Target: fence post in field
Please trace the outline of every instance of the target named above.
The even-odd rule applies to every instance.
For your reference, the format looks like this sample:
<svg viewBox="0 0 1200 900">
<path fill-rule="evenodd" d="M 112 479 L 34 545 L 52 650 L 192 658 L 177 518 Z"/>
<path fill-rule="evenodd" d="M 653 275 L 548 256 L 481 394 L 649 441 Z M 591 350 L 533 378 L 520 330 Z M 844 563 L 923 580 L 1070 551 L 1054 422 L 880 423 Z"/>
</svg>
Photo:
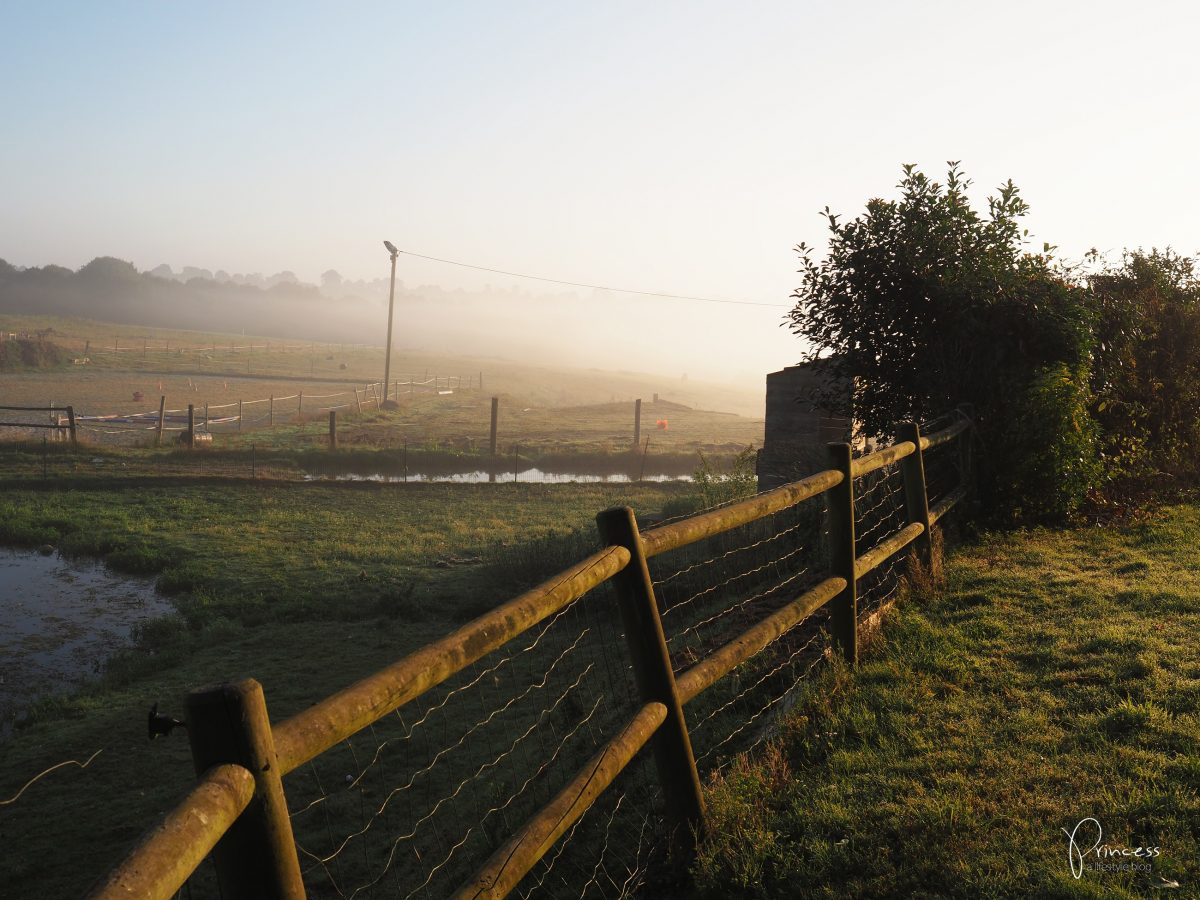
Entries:
<svg viewBox="0 0 1200 900">
<path fill-rule="evenodd" d="M 297 418 L 298 422 L 302 415 L 303 393 L 301 390 L 298 397 Z"/>
<path fill-rule="evenodd" d="M 361 406 L 361 402 L 358 391 L 357 387 L 353 387 L 354 394 L 355 398 L 356 410 L 357 414 L 361 416 L 362 410 Z"/>
<path fill-rule="evenodd" d="M 239 398 L 238 405 L 238 431 L 241 432 L 243 424 L 243 400 Z"/>
<path fill-rule="evenodd" d="M 67 405 L 67 411 L 69 432 L 70 440 L 72 447 L 77 447 L 77 436 L 75 416 L 72 405 Z"/>
<path fill-rule="evenodd" d="M 194 404 L 188 404 L 187 425 L 187 429 L 186 436 L 187 446 L 189 450 L 194 449 L 195 444 L 194 415 Z"/>
<path fill-rule="evenodd" d="M 900 425 L 897 432 L 897 440 L 902 441 L 912 441 L 917 449 L 901 461 L 906 508 L 906 516 L 909 523 L 920 523 L 924 528 L 924 532 L 915 542 L 920 559 L 925 566 L 931 565 L 932 559 L 931 532 L 927 487 L 921 442 L 920 427 L 915 423 L 907 422 Z"/>
<path fill-rule="evenodd" d="M 303 900 L 305 894 L 262 686 L 251 678 L 240 682 L 220 685 L 191 692 L 186 699 L 186 718 L 195 771 L 198 775 L 219 764 L 239 764 L 255 776 L 255 796 L 250 805 L 212 850 L 221 893 L 227 900 L 249 900 L 256 897 L 277 900 Z"/>
<path fill-rule="evenodd" d="M 209 405 L 206 401 L 204 408 L 204 428 L 205 432 L 209 432 Z"/>
<path fill-rule="evenodd" d="M 156 446 L 161 446 L 164 423 L 165 401 L 165 395 L 160 395 L 160 402 L 157 429 L 156 438 Z"/>
<path fill-rule="evenodd" d="M 959 413 L 972 423 L 968 430 L 958 437 L 959 446 L 961 477 L 961 484 L 965 486 L 972 482 L 972 455 L 971 440 L 973 436 L 973 426 L 975 419 L 975 410 L 973 404 L 960 404 L 957 408 Z"/>
<path fill-rule="evenodd" d="M 478 387 L 477 385 L 478 390 L 483 391 L 483 374 L 481 370 L 479 373 Z"/>
<path fill-rule="evenodd" d="M 667 708 L 666 718 L 651 740 L 658 774 L 664 790 L 672 851 L 689 857 L 694 849 L 694 840 L 703 822 L 704 804 L 701 786 L 674 676 L 660 616 L 634 511 L 627 506 L 602 511 L 596 518 L 600 537 L 605 544 L 625 547 L 632 555 L 629 564 L 613 578 L 625 635 L 630 649 L 635 677 L 643 702 L 660 702 Z"/>
<path fill-rule="evenodd" d="M 274 423 L 273 406 L 273 395 L 269 395 L 268 420 L 268 426 L 272 428 Z"/>
<path fill-rule="evenodd" d="M 331 450 L 337 450 L 336 414 L 336 410 L 330 410 L 329 415 L 329 446 Z"/>
<path fill-rule="evenodd" d="M 497 452 L 497 435 L 498 413 L 498 397 L 493 396 L 491 400 L 490 448 L 490 454 L 494 457 Z"/>
<path fill-rule="evenodd" d="M 851 445 L 847 443 L 829 443 L 828 448 L 828 468 L 841 472 L 844 477 L 840 483 L 826 492 L 829 533 L 830 574 L 846 579 L 847 587 L 830 602 L 832 639 L 850 666 L 857 665 L 857 598 L 854 500 Z"/>
<path fill-rule="evenodd" d="M 636 449 L 640 444 L 640 438 L 642 403 L 640 398 L 635 400 L 634 430 L 633 435 L 633 445 Z"/>
</svg>

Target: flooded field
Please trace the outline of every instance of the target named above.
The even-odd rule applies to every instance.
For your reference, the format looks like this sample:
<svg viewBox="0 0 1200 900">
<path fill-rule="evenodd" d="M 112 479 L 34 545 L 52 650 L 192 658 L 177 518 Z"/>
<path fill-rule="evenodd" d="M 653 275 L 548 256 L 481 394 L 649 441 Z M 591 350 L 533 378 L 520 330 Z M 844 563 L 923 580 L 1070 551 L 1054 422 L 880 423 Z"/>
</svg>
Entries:
<svg viewBox="0 0 1200 900">
<path fill-rule="evenodd" d="M 13 719 L 36 698 L 69 689 L 102 673 L 110 653 L 129 644 L 135 624 L 172 611 L 169 602 L 155 593 L 152 580 L 114 575 L 100 563 L 65 560 L 54 553 L 0 549 L 0 737 L 10 729 Z"/>
</svg>

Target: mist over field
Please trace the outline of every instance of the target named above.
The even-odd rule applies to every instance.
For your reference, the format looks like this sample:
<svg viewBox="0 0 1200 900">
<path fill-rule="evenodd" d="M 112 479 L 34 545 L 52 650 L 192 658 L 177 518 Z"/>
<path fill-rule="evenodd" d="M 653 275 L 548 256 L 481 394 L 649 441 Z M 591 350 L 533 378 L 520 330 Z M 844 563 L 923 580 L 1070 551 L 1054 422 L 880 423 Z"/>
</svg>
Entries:
<svg viewBox="0 0 1200 900">
<path fill-rule="evenodd" d="M 393 346 L 398 350 L 511 359 L 527 363 L 644 372 L 733 383 L 744 389 L 761 389 L 765 367 L 758 352 L 732 350 L 728 336 L 752 327 L 795 348 L 793 362 L 800 358 L 802 346 L 782 329 L 768 330 L 779 323 L 787 306 L 759 307 L 645 297 L 606 290 L 577 289 L 548 292 L 488 284 L 472 289 L 447 289 L 435 284 L 410 284 L 397 276 Z M 290 270 L 268 276 L 164 265 L 140 272 L 131 262 L 102 256 L 75 271 L 56 265 L 20 268 L 0 259 L 0 313 L 72 316 L 145 328 L 174 328 L 298 339 L 383 345 L 387 318 L 388 278 L 351 280 L 330 269 L 323 273 L 320 285 L 303 282 Z M 740 346 L 757 350 L 752 342 Z"/>
</svg>

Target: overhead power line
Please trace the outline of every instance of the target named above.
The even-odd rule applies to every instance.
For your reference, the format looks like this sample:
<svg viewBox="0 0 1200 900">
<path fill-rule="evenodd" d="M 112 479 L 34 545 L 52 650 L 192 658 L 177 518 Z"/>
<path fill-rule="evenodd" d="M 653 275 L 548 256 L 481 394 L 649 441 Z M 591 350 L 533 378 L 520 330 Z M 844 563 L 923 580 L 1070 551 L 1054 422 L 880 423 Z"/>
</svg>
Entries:
<svg viewBox="0 0 1200 900">
<path fill-rule="evenodd" d="M 562 285 L 684 301 L 783 308 L 790 304 L 774 303 L 759 301 L 713 298 L 629 289 L 563 280 L 502 270 L 435 257 L 404 250 L 399 250 L 401 254 L 432 261 L 496 274 Z"/>
</svg>

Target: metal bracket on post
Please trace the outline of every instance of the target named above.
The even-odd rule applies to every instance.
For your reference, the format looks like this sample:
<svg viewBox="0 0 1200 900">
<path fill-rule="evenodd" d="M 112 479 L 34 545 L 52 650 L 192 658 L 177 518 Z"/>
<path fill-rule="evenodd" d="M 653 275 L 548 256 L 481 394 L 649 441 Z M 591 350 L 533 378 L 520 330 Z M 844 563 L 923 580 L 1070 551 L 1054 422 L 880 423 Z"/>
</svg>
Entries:
<svg viewBox="0 0 1200 900">
<path fill-rule="evenodd" d="M 921 443 L 921 437 L 919 425 L 910 422 L 899 425 L 897 436 L 899 441 L 911 441 L 915 446 L 915 451 L 900 462 L 902 474 L 906 506 L 906 516 L 909 523 L 920 523 L 925 531 L 915 542 L 922 564 L 927 567 L 932 564 L 932 548 L 927 485 Z"/>
<path fill-rule="evenodd" d="M 844 476 L 840 483 L 826 492 L 829 530 L 830 574 L 846 579 L 847 585 L 830 603 L 832 639 L 850 666 L 857 665 L 857 596 L 854 498 L 851 444 L 845 443 L 828 443 L 829 468 L 840 472 Z"/>
<path fill-rule="evenodd" d="M 643 702 L 660 702 L 668 708 L 666 718 L 651 741 L 658 774 L 663 786 L 672 839 L 672 851 L 686 859 L 694 852 L 695 841 L 703 822 L 704 804 L 701 786 L 673 671 L 644 550 L 633 509 L 620 506 L 597 514 L 597 524 L 601 538 L 606 544 L 626 547 L 631 557 L 629 564 L 613 578 L 624 629 L 632 657 L 634 673 Z"/>
<path fill-rule="evenodd" d="M 255 798 L 212 850 L 222 895 L 229 900 L 304 900 L 305 893 L 262 686 L 254 679 L 224 684 L 191 692 L 186 699 L 186 716 L 194 766 L 198 776 L 217 764 L 237 764 L 251 772 L 255 780 Z"/>
</svg>

